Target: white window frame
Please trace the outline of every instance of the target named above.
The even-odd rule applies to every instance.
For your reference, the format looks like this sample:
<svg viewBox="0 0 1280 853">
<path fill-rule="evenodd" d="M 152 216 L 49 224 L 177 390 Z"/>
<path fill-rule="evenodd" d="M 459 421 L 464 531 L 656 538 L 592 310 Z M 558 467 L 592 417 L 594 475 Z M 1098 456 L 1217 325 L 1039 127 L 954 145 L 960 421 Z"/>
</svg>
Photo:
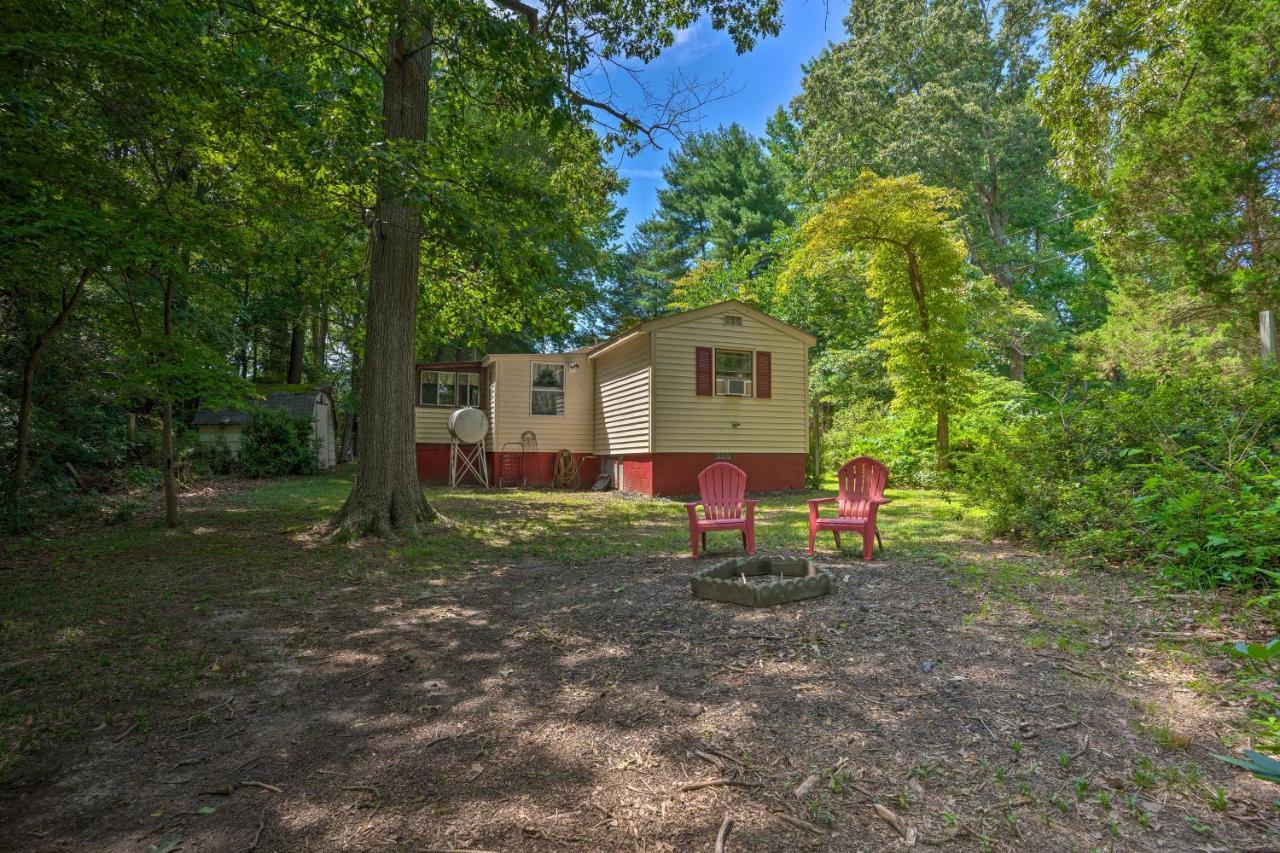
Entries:
<svg viewBox="0 0 1280 853">
<path fill-rule="evenodd" d="M 712 374 L 714 395 L 739 398 L 754 398 L 756 389 L 755 377 L 756 369 L 756 351 L 731 347 L 714 347 L 712 358 Z M 718 367 L 718 357 L 720 352 L 749 355 L 750 375 L 746 380 L 748 384 L 747 395 L 731 395 L 723 392 Z"/>
<path fill-rule="evenodd" d="M 531 361 L 530 366 L 530 415 L 534 417 L 564 417 L 566 409 L 566 385 L 568 369 L 566 364 L 562 362 L 546 361 Z M 560 397 L 560 404 L 556 413 L 539 413 L 534 410 L 534 400 L 539 393 L 546 394 L 559 391 Z M 550 367 L 559 371 L 560 387 L 556 388 L 534 385 L 540 367 Z"/>
<path fill-rule="evenodd" d="M 481 401 L 480 388 L 480 372 L 468 370 L 464 371 L 423 369 L 419 371 L 418 390 L 418 405 L 423 406 L 451 408 L 461 408 L 473 406 L 469 401 L 459 402 L 459 396 L 458 392 L 460 388 L 476 388 L 476 402 L 474 406 L 478 407 Z M 440 382 L 438 378 L 434 384 L 436 391 L 436 399 L 430 401 L 423 399 L 423 389 L 427 373 L 438 376 L 452 376 L 453 402 L 439 402 Z M 466 385 L 461 385 L 459 377 L 471 377 Z"/>
</svg>

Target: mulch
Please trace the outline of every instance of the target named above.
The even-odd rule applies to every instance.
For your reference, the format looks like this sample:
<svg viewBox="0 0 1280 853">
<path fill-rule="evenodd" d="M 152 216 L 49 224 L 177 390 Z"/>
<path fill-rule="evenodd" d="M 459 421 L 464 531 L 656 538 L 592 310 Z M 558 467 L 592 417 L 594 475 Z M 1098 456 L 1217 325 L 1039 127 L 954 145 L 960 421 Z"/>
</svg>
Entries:
<svg viewBox="0 0 1280 853">
<path fill-rule="evenodd" d="M 611 559 L 578 566 L 535 562 L 500 567 L 445 582 L 339 587 L 275 606 L 210 614 L 210 623 L 249 651 L 249 675 L 208 693 L 202 713 L 169 716 L 147 730 L 104 731 L 33 764 L 0 791 L 0 848 L 32 851 L 563 850 L 712 851 L 881 850 L 913 846 L 957 850 L 1277 850 L 1275 790 L 1212 759 L 1235 712 L 1141 671 L 1142 628 L 1157 619 L 1156 604 L 1134 603 L 1130 622 L 1106 627 L 1107 641 L 1081 656 L 1027 647 L 1027 616 L 995 609 L 975 617 L 975 594 L 935 561 L 894 557 L 869 562 L 829 554 L 819 562 L 840 580 L 834 595 L 762 610 L 693 599 L 689 559 Z M 1186 748 L 1164 751 L 1135 723 L 1135 698 L 1176 706 Z M 1124 595 L 1122 585 L 1100 576 L 1077 601 L 1045 600 L 1045 608 L 1090 608 L 1090 596 Z M 1197 792 L 1219 785 L 1230 795 L 1227 811 L 1215 811 Z M 974 544 L 982 559 L 1037 560 L 1036 556 Z"/>
</svg>

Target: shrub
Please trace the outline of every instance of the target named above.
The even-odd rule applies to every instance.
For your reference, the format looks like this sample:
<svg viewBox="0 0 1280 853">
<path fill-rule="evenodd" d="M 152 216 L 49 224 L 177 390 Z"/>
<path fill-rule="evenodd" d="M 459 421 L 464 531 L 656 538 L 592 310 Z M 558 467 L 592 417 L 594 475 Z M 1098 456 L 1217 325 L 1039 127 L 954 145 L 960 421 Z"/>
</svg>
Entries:
<svg viewBox="0 0 1280 853">
<path fill-rule="evenodd" d="M 1280 567 L 1280 388 L 1272 375 L 1261 374 L 1241 383 L 1203 376 L 1128 388 L 1104 387 L 1067 400 L 1027 406 L 965 459 L 962 483 L 975 500 L 989 510 L 994 533 L 1057 546 L 1069 554 L 1105 561 L 1133 561 L 1156 567 L 1174 583 L 1200 588 L 1222 584 L 1263 582 Z"/>
<path fill-rule="evenodd" d="M 316 451 L 312 440 L 311 419 L 275 409 L 256 409 L 244 430 L 240 454 L 240 469 L 248 477 L 264 477 L 291 474 L 310 474 L 316 470 Z"/>
</svg>

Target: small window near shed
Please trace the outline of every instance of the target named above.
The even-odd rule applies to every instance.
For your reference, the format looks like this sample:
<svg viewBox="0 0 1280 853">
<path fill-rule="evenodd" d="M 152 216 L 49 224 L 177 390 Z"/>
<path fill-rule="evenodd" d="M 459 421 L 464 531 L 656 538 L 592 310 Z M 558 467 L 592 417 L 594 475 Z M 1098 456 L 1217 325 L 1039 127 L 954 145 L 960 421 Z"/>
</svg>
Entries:
<svg viewBox="0 0 1280 853">
<path fill-rule="evenodd" d="M 727 314 L 722 317 L 724 325 L 741 327 L 743 324 L 743 319 L 740 315 L 732 314 Z"/>
</svg>

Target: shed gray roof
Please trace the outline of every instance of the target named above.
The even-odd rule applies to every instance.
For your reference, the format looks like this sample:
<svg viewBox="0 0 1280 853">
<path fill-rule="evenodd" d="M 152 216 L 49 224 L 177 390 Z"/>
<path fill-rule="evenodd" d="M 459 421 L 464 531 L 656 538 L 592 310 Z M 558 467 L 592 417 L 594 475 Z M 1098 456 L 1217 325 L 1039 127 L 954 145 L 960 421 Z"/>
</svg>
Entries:
<svg viewBox="0 0 1280 853">
<path fill-rule="evenodd" d="M 270 392 L 262 403 L 242 409 L 224 408 L 216 410 L 202 409 L 198 410 L 194 419 L 194 425 L 240 425 L 248 423 L 251 417 L 252 408 L 259 406 L 265 408 L 282 410 L 299 417 L 312 417 L 317 394 L 326 393 L 323 388 L 302 392 Z"/>
</svg>

